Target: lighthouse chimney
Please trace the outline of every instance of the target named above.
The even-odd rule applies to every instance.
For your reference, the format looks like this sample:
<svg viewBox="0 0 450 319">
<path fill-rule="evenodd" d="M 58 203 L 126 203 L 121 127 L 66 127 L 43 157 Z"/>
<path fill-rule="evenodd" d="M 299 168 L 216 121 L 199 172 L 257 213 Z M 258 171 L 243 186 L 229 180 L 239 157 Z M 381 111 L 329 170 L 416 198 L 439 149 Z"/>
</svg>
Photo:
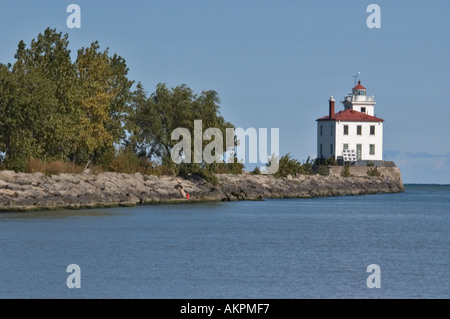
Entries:
<svg viewBox="0 0 450 319">
<path fill-rule="evenodd" d="M 330 96 L 329 105 L 329 118 L 332 119 L 334 118 L 335 110 L 335 101 L 333 97 L 334 96 Z"/>
</svg>

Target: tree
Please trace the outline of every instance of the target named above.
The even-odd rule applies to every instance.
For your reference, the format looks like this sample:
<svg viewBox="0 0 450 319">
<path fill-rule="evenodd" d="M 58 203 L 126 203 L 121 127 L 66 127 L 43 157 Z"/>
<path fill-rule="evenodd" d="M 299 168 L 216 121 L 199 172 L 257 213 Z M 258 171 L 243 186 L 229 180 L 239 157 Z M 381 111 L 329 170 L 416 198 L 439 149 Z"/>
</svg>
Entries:
<svg viewBox="0 0 450 319">
<path fill-rule="evenodd" d="M 177 128 L 187 128 L 193 137 L 194 127 L 194 120 L 202 120 L 203 128 L 212 127 L 220 129 L 224 138 L 223 145 L 225 145 L 226 129 L 234 127 L 231 123 L 225 121 L 219 111 L 219 105 L 220 101 L 216 91 L 204 91 L 198 96 L 188 87 L 184 84 L 170 89 L 164 84 L 158 84 L 155 92 L 145 101 L 143 87 L 139 85 L 134 95 L 133 112 L 131 119 L 133 129 L 131 140 L 135 141 L 136 145 L 140 145 L 140 150 L 144 152 L 146 156 L 159 158 L 166 165 L 171 165 L 171 151 L 173 147 L 178 141 L 171 140 L 171 132 Z M 203 141 L 203 147 L 210 142 L 208 141 Z"/>
<path fill-rule="evenodd" d="M 112 71 L 112 79 L 111 86 L 115 93 L 114 97 L 112 98 L 109 110 L 109 114 L 110 120 L 106 128 L 110 132 L 114 143 L 118 143 L 121 141 L 125 141 L 126 137 L 125 130 L 128 116 L 131 112 L 131 106 L 133 95 L 131 88 L 134 82 L 128 79 L 127 76 L 129 70 L 124 59 L 116 54 L 109 58 L 109 64 Z"/>
<path fill-rule="evenodd" d="M 78 54 L 76 64 L 79 77 L 79 84 L 82 92 L 79 109 L 79 136 L 77 146 L 77 156 L 87 161 L 96 152 L 107 145 L 111 145 L 113 140 L 112 134 L 106 129 L 110 122 L 109 112 L 111 103 L 116 93 L 111 87 L 113 75 L 108 60 L 107 51 L 99 52 L 99 44 L 96 42 L 89 47 L 78 50 Z"/>
<path fill-rule="evenodd" d="M 0 131 L 2 150 L 5 156 L 4 163 L 6 168 L 17 170 L 24 170 L 29 157 L 50 158 L 61 156 L 61 151 L 64 146 L 61 136 L 62 132 L 62 119 L 57 116 L 58 101 L 54 94 L 56 87 L 52 81 L 45 77 L 41 70 L 36 67 L 29 67 L 21 59 L 12 68 L 2 65 L 0 73 L 1 90 L 0 97 Z M 23 42 L 20 42 L 16 57 L 27 58 L 29 53 L 25 49 Z"/>
<path fill-rule="evenodd" d="M 68 46 L 68 36 L 47 28 L 43 34 L 39 34 L 37 38 L 32 40 L 29 48 L 20 40 L 15 56 L 16 61 L 13 66 L 1 66 L 1 81 L 0 108 L 2 108 L 0 133 L 5 157 L 4 161 L 7 168 L 22 170 L 31 156 L 45 160 L 65 159 L 70 148 L 70 141 L 76 133 L 71 128 L 71 122 L 76 122 L 73 113 L 75 107 L 74 98 L 77 91 L 75 70 L 71 62 Z"/>
<path fill-rule="evenodd" d="M 18 77 L 23 93 L 29 96 L 29 100 L 24 102 L 32 113 L 34 123 L 30 126 L 33 130 L 33 136 L 42 151 L 41 159 L 65 159 L 71 147 L 71 142 L 78 133 L 77 131 L 72 129 L 78 119 L 74 117 L 78 90 L 76 71 L 70 57 L 68 34 L 57 33 L 55 29 L 47 28 L 44 32 L 31 41 L 30 49 L 26 49 L 22 40 L 15 56 L 17 60 L 13 67 L 13 71 Z M 36 101 L 36 96 L 40 96 L 39 102 Z"/>
<path fill-rule="evenodd" d="M 171 150 L 178 142 L 171 139 L 172 131 L 181 127 L 186 128 L 193 134 L 194 120 L 202 120 L 204 128 L 214 127 L 222 131 L 224 149 L 214 148 L 217 156 L 223 155 L 226 147 L 226 128 L 234 127 L 222 117 L 219 110 L 220 100 L 216 91 L 203 91 L 198 95 L 184 84 L 169 89 L 165 84 L 158 84 L 155 92 L 148 97 L 141 84 L 137 84 L 136 90 L 132 93 L 131 88 L 134 82 L 127 78 L 128 70 L 125 59 L 115 54 L 110 57 L 108 49 L 101 51 L 97 40 L 88 47 L 78 50 L 76 61 L 72 62 L 69 47 L 68 34 L 57 33 L 55 29 L 48 28 L 32 40 L 28 48 L 23 40 L 19 42 L 13 66 L 0 64 L 0 150 L 4 167 L 23 171 L 31 157 L 43 161 L 63 160 L 81 164 L 88 161 L 108 167 L 121 154 L 121 160 L 126 161 L 132 152 L 140 162 L 143 157 L 158 159 L 171 170 L 175 165 L 171 160 Z M 218 165 L 204 163 L 192 165 L 190 169 L 200 171 L 207 168 L 209 172 L 217 171 L 242 172 L 242 164 L 238 163 Z M 203 141 L 203 148 L 212 141 Z"/>
<path fill-rule="evenodd" d="M 6 66 L 0 63 L 0 151 L 5 155 L 3 160 L 6 168 L 20 170 L 25 165 L 26 157 L 22 147 L 27 147 L 30 142 L 30 135 L 22 131 L 26 126 L 26 121 L 25 114 L 20 111 L 20 104 L 17 100 L 18 96 L 18 85 L 13 74 L 10 69 L 10 65 Z"/>
<path fill-rule="evenodd" d="M 149 106 L 150 102 L 142 85 L 141 82 L 138 82 L 136 89 L 132 94 L 130 112 L 127 117 L 126 124 L 126 129 L 130 134 L 128 141 L 129 146 L 138 154 L 142 157 L 144 157 L 150 154 L 154 153 L 152 141 L 155 141 L 152 127 L 157 126 L 160 122 L 156 114 L 154 108 Z"/>
<path fill-rule="evenodd" d="M 92 43 L 90 47 L 80 49 L 75 64 L 71 61 L 68 36 L 58 32 L 54 29 L 48 28 L 32 40 L 29 48 L 20 40 L 15 56 L 16 60 L 12 67 L 3 65 L 0 73 L 2 90 L 0 107 L 3 111 L 0 116 L 1 146 L 5 156 L 5 161 L 19 171 L 30 156 L 43 160 L 70 160 L 77 162 L 95 161 L 102 153 L 113 150 L 115 145 L 126 139 L 124 123 L 130 111 L 132 81 L 127 78 L 128 69 L 124 59 L 116 54 L 108 57 L 108 49 L 100 52 L 98 42 Z"/>
</svg>

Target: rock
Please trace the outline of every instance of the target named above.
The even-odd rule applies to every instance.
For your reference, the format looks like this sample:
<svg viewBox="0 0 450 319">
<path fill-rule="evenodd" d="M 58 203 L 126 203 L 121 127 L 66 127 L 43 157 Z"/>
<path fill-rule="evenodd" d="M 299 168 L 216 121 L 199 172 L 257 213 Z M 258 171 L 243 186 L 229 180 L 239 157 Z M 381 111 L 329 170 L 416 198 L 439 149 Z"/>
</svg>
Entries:
<svg viewBox="0 0 450 319">
<path fill-rule="evenodd" d="M 394 167 L 383 171 L 384 177 L 357 176 L 353 177 L 307 175 L 277 179 L 271 175 L 229 174 L 216 174 L 220 186 L 215 186 L 197 176 L 190 175 L 185 178 L 166 176 L 153 176 L 138 174 L 103 173 L 95 175 L 84 173 L 79 175 L 69 174 L 63 174 L 49 178 L 40 173 L 27 174 L 10 171 L 0 171 L 0 210 L 20 209 L 24 207 L 30 209 L 52 207 L 75 207 L 122 204 L 126 205 L 189 200 L 183 198 L 178 190 L 174 186 L 181 182 L 183 188 L 190 196 L 190 200 L 212 200 L 216 201 L 233 200 L 259 200 L 265 198 L 286 198 L 345 195 L 350 194 L 385 193 L 402 192 L 404 188 L 398 168 Z"/>
<path fill-rule="evenodd" d="M 14 183 L 17 175 L 14 171 L 8 170 L 3 170 L 5 171 L 0 171 L 0 180 L 4 181 L 8 183 Z"/>
</svg>

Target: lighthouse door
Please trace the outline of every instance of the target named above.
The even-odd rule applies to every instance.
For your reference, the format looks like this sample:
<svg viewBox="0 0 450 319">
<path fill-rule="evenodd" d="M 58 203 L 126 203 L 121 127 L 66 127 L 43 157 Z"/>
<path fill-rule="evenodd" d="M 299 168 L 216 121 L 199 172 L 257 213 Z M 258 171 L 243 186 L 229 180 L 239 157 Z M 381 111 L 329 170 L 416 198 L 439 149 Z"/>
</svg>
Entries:
<svg viewBox="0 0 450 319">
<path fill-rule="evenodd" d="M 357 159 L 358 161 L 362 159 L 362 146 L 361 144 L 357 144 L 356 147 L 357 150 L 356 151 Z"/>
</svg>

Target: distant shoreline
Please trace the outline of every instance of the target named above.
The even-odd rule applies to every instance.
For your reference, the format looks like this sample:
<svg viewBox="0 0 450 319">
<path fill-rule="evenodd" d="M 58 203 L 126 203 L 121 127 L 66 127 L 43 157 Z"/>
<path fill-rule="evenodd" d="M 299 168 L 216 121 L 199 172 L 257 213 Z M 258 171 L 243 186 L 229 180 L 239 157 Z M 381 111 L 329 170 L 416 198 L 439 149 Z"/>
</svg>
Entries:
<svg viewBox="0 0 450 319">
<path fill-rule="evenodd" d="M 66 174 L 47 176 L 41 173 L 16 173 L 12 171 L 0 171 L 0 212 L 18 212 L 42 210 L 77 209 L 125 206 L 133 206 L 143 204 L 158 204 L 215 201 L 258 200 L 273 198 L 308 198 L 324 196 L 360 195 L 367 194 L 390 193 L 404 192 L 404 188 L 398 167 L 391 168 L 380 168 L 381 176 L 377 177 L 364 176 L 359 172 L 354 171 L 351 177 L 341 177 L 336 170 L 330 170 L 330 176 L 312 175 L 300 175 L 296 177 L 276 178 L 270 175 L 253 175 L 248 173 L 236 175 L 230 174 L 215 174 L 220 184 L 216 186 L 196 176 L 180 177 L 143 175 L 139 173 L 133 174 L 112 173 L 88 174 Z M 185 192 L 189 195 L 189 199 L 184 199 L 177 185 L 182 185 Z"/>
</svg>

